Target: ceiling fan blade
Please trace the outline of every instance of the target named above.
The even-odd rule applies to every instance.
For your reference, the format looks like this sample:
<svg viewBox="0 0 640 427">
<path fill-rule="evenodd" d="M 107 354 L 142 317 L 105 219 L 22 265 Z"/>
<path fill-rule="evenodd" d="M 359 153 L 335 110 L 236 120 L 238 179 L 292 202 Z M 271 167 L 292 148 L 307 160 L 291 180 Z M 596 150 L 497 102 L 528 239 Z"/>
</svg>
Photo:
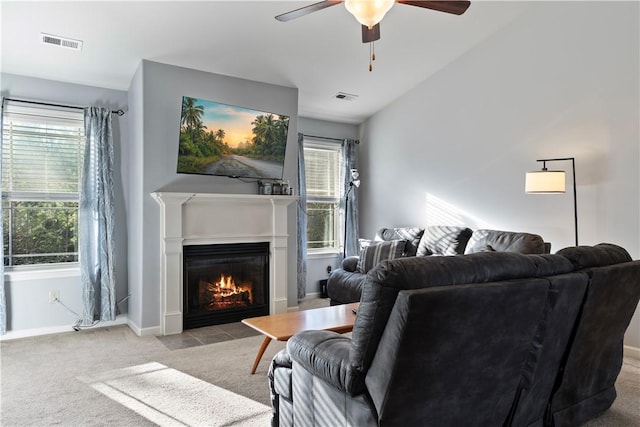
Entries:
<svg viewBox="0 0 640 427">
<path fill-rule="evenodd" d="M 365 43 L 369 43 L 380 39 L 380 25 L 379 23 L 374 26 L 370 28 L 364 25 L 362 25 L 362 42 Z"/>
<path fill-rule="evenodd" d="M 275 17 L 275 19 L 281 22 L 286 22 L 303 16 L 323 9 L 332 6 L 342 3 L 342 0 L 327 0 L 316 3 L 297 9 L 281 14 Z"/>
<path fill-rule="evenodd" d="M 463 14 L 467 10 L 470 5 L 470 1 L 423 1 L 401 0 L 396 0 L 397 3 L 400 3 L 418 7 L 425 8 L 452 14 L 459 15 Z"/>
</svg>

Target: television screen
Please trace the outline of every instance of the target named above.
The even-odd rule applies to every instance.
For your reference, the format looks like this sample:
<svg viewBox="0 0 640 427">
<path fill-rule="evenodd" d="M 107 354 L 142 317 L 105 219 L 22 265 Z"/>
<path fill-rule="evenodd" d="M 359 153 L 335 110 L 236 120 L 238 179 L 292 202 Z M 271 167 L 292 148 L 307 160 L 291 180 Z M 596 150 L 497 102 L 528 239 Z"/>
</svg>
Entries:
<svg viewBox="0 0 640 427">
<path fill-rule="evenodd" d="M 289 121 L 289 116 L 261 111 L 184 96 L 182 101 L 177 173 L 226 176 L 238 178 L 273 179 L 282 180 Z"/>
</svg>

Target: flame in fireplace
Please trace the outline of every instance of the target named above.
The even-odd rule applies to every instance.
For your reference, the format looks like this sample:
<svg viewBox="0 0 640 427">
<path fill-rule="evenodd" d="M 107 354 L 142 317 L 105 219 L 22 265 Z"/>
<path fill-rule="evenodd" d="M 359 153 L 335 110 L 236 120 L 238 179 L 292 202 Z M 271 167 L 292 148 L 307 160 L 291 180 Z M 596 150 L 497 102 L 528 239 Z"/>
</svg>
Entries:
<svg viewBox="0 0 640 427">
<path fill-rule="evenodd" d="M 227 276 L 222 274 L 219 280 L 213 283 L 202 280 L 200 280 L 199 286 L 201 302 L 206 302 L 208 310 L 213 310 L 226 308 L 247 306 L 252 304 L 252 289 L 251 285 L 243 284 L 237 284 L 231 275 Z"/>
<path fill-rule="evenodd" d="M 249 293 L 249 302 L 251 302 L 251 287 L 240 286 L 236 284 L 232 276 L 226 276 L 222 273 L 220 280 L 214 284 L 214 289 L 220 292 L 222 296 L 227 296 L 244 293 L 245 291 Z"/>
</svg>

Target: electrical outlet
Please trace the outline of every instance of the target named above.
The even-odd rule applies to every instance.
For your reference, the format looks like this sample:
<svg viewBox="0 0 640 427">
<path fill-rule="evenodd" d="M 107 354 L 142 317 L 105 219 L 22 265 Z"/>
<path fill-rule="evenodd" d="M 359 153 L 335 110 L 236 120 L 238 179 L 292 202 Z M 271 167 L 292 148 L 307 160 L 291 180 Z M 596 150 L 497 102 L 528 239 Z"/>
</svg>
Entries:
<svg viewBox="0 0 640 427">
<path fill-rule="evenodd" d="M 59 299 L 59 291 L 55 290 L 57 291 L 49 291 L 49 303 L 52 304 L 58 301 Z"/>
</svg>

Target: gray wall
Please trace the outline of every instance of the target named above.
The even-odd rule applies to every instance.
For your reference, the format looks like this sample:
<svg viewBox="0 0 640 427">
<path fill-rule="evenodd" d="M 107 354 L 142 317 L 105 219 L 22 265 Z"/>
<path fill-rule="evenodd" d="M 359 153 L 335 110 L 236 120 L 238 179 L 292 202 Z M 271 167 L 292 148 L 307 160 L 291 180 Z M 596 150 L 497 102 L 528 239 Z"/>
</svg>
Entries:
<svg viewBox="0 0 640 427">
<path fill-rule="evenodd" d="M 576 157 L 576 163 L 580 244 L 615 243 L 625 247 L 636 260 L 640 257 L 640 225 L 639 38 L 639 6 L 637 2 L 538 2 L 532 11 L 486 40 L 361 125 L 361 145 L 362 183 L 360 197 L 361 235 L 372 235 L 380 226 L 425 225 L 431 223 L 464 223 L 469 225 L 538 233 L 553 245 L 552 251 L 574 244 L 572 191 L 562 195 L 528 195 L 524 193 L 524 172 L 539 169 L 539 158 Z M 640 348 L 640 327 L 637 314 L 627 334 L 627 344 Z M 549 163 L 550 168 L 570 170 L 570 163 Z"/>
<path fill-rule="evenodd" d="M 48 293 L 53 290 L 58 291 L 62 302 L 75 312 L 81 314 L 83 309 L 78 268 L 62 272 L 46 273 L 10 273 L 5 275 L 7 299 L 8 332 L 30 330 L 49 331 L 61 327 L 70 326 L 78 319 L 60 304 L 48 304 Z M 3 73 L 0 77 L 1 91 L 3 97 L 40 101 L 76 106 L 96 106 L 127 110 L 127 92 L 33 78 Z M 129 114 L 122 116 L 113 115 L 113 123 L 116 171 L 115 175 L 116 219 L 118 226 L 116 230 L 116 295 L 119 300 L 127 296 L 127 231 L 125 193 L 124 186 L 127 181 L 126 155 L 122 155 L 127 145 Z M 125 302 L 118 306 L 123 314 L 127 312 L 127 303 Z"/>
<path fill-rule="evenodd" d="M 156 191 L 256 194 L 257 188 L 256 183 L 244 183 L 236 179 L 222 177 L 176 174 L 181 105 L 182 95 L 291 116 L 284 172 L 284 178 L 294 182 L 297 172 L 297 115 L 298 89 L 278 86 L 162 64 L 144 60 L 133 79 L 129 92 L 131 113 L 129 154 L 134 161 L 130 168 L 130 200 L 136 200 L 128 215 L 128 223 L 137 229 L 132 233 L 132 243 L 130 247 L 129 272 L 131 297 L 130 324 L 139 334 L 157 333 L 160 322 L 161 261 L 160 254 L 160 207 L 149 195 Z M 296 234 L 289 236 L 290 256 L 288 260 L 289 266 L 295 266 Z M 289 285 L 295 287 L 295 269 L 289 267 Z M 295 205 L 289 208 L 290 221 L 295 228 Z M 294 299 L 288 305 L 297 305 Z"/>
<path fill-rule="evenodd" d="M 65 83 L 2 73 L 2 96 L 38 100 L 79 106 L 94 105 L 116 109 L 124 107 L 127 115 L 114 118 L 117 176 L 117 294 L 120 299 L 131 293 L 131 298 L 118 306 L 135 329 L 153 331 L 159 321 L 159 266 L 143 268 L 159 261 L 159 249 L 149 242 L 159 237 L 158 205 L 148 197 L 150 192 L 158 190 L 245 193 L 255 193 L 255 186 L 224 178 L 175 174 L 175 167 L 181 98 L 183 94 L 224 102 L 290 114 L 292 118 L 285 169 L 285 178 L 295 182 L 297 175 L 296 119 L 297 90 L 174 67 L 144 61 L 134 76 L 128 92 Z M 78 313 L 83 311 L 78 271 L 72 270 L 52 274 L 7 275 L 8 323 L 9 331 L 29 334 L 65 330 L 77 319 L 59 304 L 48 304 L 49 290 L 59 290 L 62 302 Z M 338 138 L 357 138 L 358 126 L 301 118 L 299 130 L 309 134 Z M 309 261 L 307 294 L 319 293 L 318 280 L 326 277 L 326 265 L 334 267 L 339 263 L 336 255 L 324 255 Z M 290 268 L 288 299 L 290 308 L 297 305 L 295 269 Z M 294 206 L 289 212 L 289 242 L 295 254 L 296 214 Z M 293 256 L 289 261 L 290 267 L 296 264 Z M 153 226 L 148 222 L 153 217 Z"/>
<path fill-rule="evenodd" d="M 300 117 L 298 123 L 299 131 L 306 135 L 340 139 L 349 138 L 357 139 L 359 130 L 357 125 L 325 121 Z M 314 297 L 320 294 L 319 280 L 328 278 L 327 270 L 327 266 L 331 266 L 332 269 L 337 268 L 342 257 L 340 253 L 326 254 L 313 254 L 308 256 L 307 269 L 307 284 L 306 288 L 307 296 Z M 293 299 L 290 293 L 289 301 L 295 300 L 296 296 L 294 292 Z"/>
</svg>

